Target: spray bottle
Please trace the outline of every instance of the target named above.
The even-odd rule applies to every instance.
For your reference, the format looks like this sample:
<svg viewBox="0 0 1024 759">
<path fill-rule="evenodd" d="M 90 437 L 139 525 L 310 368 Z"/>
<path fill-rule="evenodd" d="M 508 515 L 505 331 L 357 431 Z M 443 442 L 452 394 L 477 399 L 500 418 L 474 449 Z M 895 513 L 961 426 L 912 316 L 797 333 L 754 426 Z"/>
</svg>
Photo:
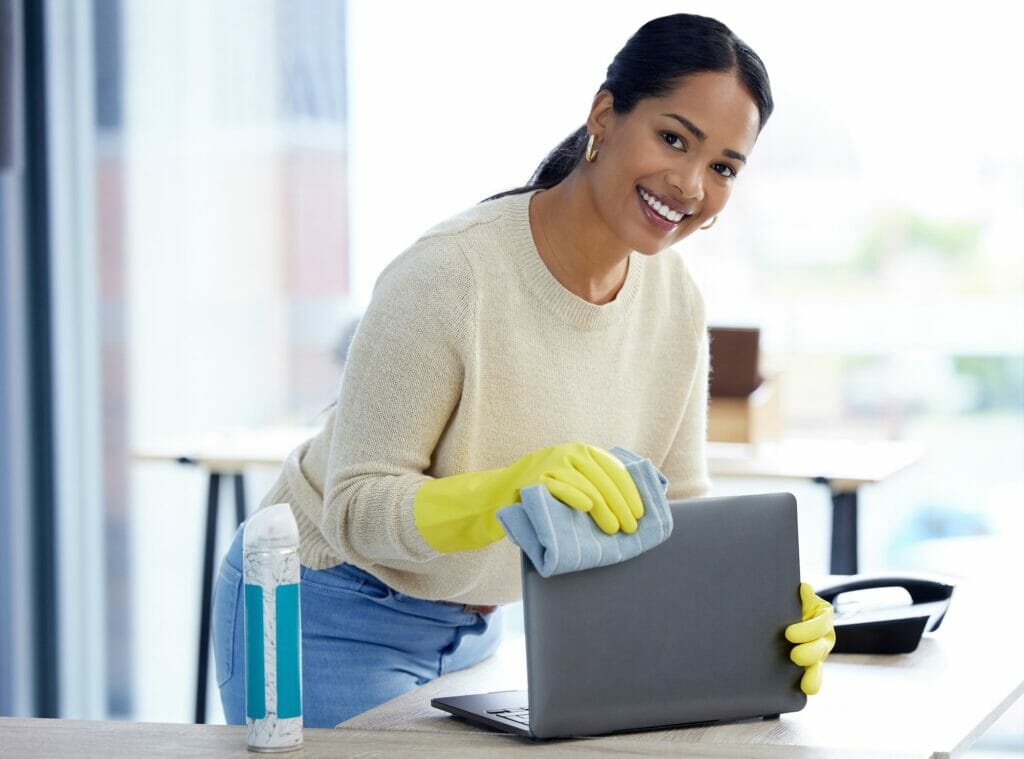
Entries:
<svg viewBox="0 0 1024 759">
<path fill-rule="evenodd" d="M 302 742 L 301 638 L 299 537 L 297 525 L 288 504 L 277 504 L 258 510 L 246 523 L 243 540 L 243 554 L 247 744 L 250 751 L 279 752 L 301 748 Z"/>
</svg>

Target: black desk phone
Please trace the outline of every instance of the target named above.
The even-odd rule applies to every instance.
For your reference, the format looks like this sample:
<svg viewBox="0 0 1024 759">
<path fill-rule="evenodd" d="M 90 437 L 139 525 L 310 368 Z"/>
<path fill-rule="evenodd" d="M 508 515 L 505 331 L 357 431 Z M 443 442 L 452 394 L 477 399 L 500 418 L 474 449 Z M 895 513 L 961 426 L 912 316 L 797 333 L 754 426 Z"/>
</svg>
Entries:
<svg viewBox="0 0 1024 759">
<path fill-rule="evenodd" d="M 945 582 L 921 577 L 889 575 L 853 575 L 845 578 L 830 577 L 835 582 L 815 590 L 818 596 L 833 604 L 836 639 L 834 653 L 898 654 L 911 652 L 916 649 L 924 632 L 934 631 L 939 627 L 949 606 L 954 586 Z M 901 588 L 909 593 L 911 604 L 873 606 L 854 601 L 846 604 L 835 600 L 842 594 L 886 588 Z"/>
</svg>

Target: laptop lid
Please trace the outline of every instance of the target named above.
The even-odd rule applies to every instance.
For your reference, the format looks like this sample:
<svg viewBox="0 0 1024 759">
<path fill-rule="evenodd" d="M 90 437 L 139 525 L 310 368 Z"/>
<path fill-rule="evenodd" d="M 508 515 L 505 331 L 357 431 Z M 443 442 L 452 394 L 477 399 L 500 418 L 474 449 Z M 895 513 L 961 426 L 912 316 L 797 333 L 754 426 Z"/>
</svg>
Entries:
<svg viewBox="0 0 1024 759">
<path fill-rule="evenodd" d="M 671 503 L 675 529 L 667 542 L 627 562 L 543 579 L 524 556 L 522 568 L 528 671 L 530 733 L 537 738 L 585 735 L 773 715 L 802 709 L 807 699 L 798 686 L 803 671 L 789 660 L 791 645 L 784 639 L 784 627 L 801 618 L 799 561 L 796 502 L 791 493 L 682 500 Z"/>
</svg>

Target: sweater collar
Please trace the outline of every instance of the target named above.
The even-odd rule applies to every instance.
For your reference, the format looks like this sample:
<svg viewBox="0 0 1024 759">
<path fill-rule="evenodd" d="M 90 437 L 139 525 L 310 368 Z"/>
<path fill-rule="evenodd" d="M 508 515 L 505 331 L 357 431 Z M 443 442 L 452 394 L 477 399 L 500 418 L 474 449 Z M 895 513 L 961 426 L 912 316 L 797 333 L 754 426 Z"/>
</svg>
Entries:
<svg viewBox="0 0 1024 759">
<path fill-rule="evenodd" d="M 566 288 L 555 278 L 541 258 L 535 244 L 529 219 L 529 203 L 536 190 L 508 196 L 506 213 L 512 239 L 511 254 L 527 288 L 535 295 L 542 304 L 566 322 L 582 329 L 597 329 L 621 320 L 627 314 L 640 289 L 644 257 L 634 251 L 629 254 L 626 279 L 613 301 L 601 305 L 593 304 L 578 296 Z"/>
</svg>

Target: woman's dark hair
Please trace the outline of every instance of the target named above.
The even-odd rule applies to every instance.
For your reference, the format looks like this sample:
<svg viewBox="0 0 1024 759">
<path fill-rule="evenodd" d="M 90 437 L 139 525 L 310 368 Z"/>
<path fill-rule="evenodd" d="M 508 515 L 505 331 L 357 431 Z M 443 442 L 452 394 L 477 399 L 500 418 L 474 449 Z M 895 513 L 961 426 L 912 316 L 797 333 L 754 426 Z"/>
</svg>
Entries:
<svg viewBox="0 0 1024 759">
<path fill-rule="evenodd" d="M 598 91 L 605 89 L 612 93 L 614 111 L 618 114 L 628 114 L 642 99 L 667 95 L 687 77 L 704 72 L 734 72 L 754 100 L 760 115 L 760 130 L 764 127 L 774 107 L 767 72 L 759 56 L 724 24 L 712 18 L 689 14 L 676 14 L 648 21 L 633 35 L 608 67 L 606 79 Z M 553 187 L 565 179 L 582 160 L 588 136 L 585 124 L 568 136 L 538 166 L 527 185 L 500 193 L 485 200 L 492 200 L 509 195 Z"/>
</svg>

